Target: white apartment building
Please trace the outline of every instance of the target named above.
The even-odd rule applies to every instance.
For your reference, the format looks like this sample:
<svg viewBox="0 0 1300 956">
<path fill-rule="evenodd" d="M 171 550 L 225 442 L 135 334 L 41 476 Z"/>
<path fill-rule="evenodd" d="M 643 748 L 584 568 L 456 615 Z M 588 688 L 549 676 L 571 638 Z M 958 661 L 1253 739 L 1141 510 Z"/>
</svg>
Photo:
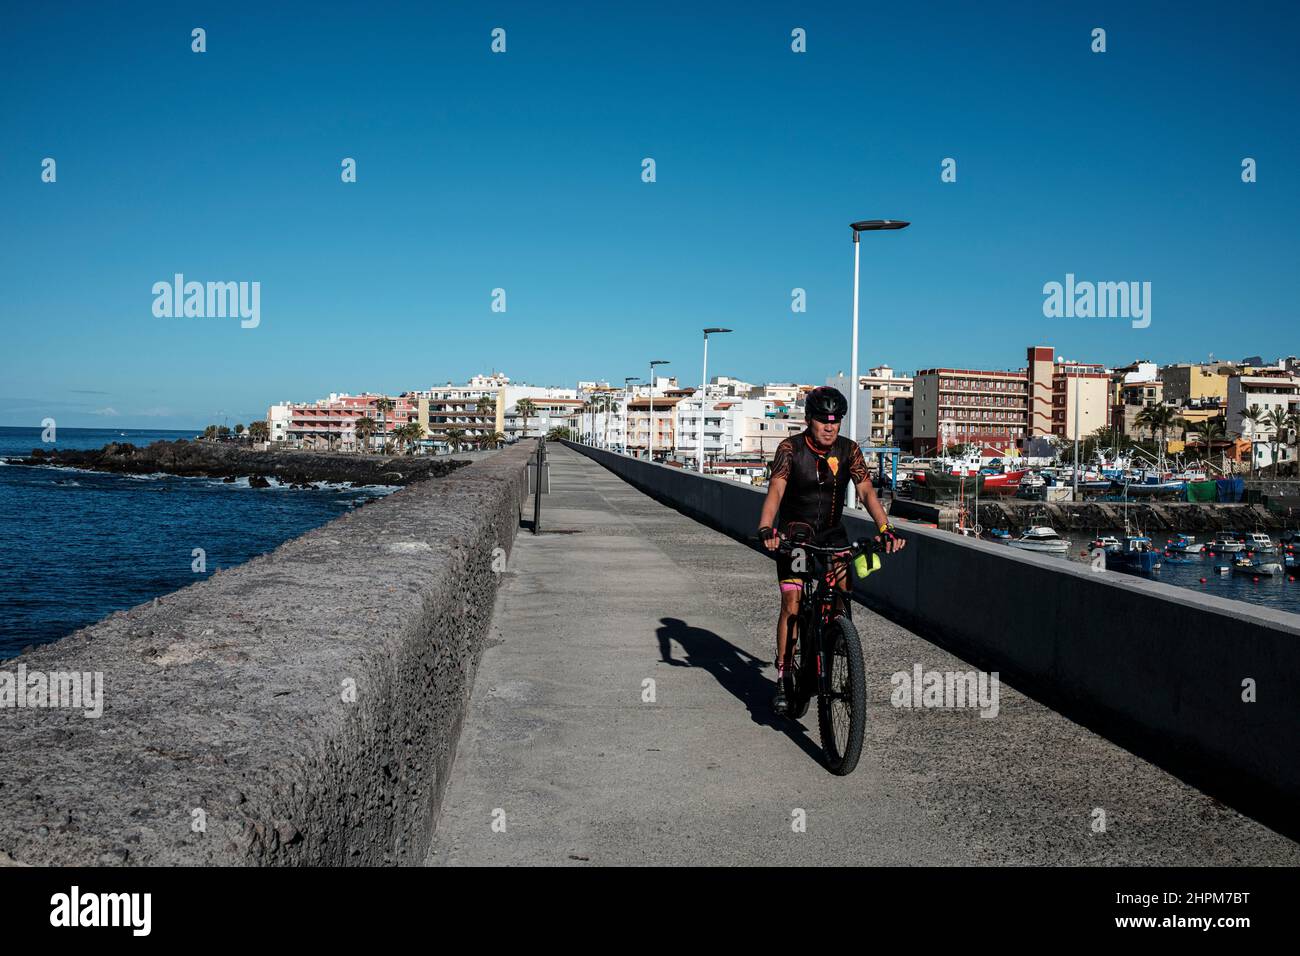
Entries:
<svg viewBox="0 0 1300 956">
<path fill-rule="evenodd" d="M 1270 442 L 1274 437 L 1275 429 L 1265 421 L 1249 422 L 1241 416 L 1251 405 L 1257 405 L 1265 417 L 1276 410 L 1287 413 L 1300 411 L 1300 376 L 1279 369 L 1271 374 L 1260 374 L 1265 370 L 1258 370 L 1256 374 L 1233 376 L 1228 381 L 1228 432 L 1240 434 L 1252 441 L 1254 461 L 1258 467 L 1265 467 L 1273 463 Z M 1290 435 L 1283 435 L 1279 449 L 1279 464 L 1293 460 L 1292 450 L 1285 446 Z"/>
<path fill-rule="evenodd" d="M 897 375 L 889 365 L 880 365 L 869 369 L 865 375 L 859 374 L 859 388 L 856 394 L 855 440 L 864 445 L 878 447 L 894 446 L 906 451 L 911 451 L 913 420 L 913 379 L 907 376 Z M 826 380 L 826 384 L 835 388 L 848 398 L 850 394 L 848 377 L 842 371 Z M 841 432 L 847 436 L 850 432 L 846 426 Z"/>
</svg>

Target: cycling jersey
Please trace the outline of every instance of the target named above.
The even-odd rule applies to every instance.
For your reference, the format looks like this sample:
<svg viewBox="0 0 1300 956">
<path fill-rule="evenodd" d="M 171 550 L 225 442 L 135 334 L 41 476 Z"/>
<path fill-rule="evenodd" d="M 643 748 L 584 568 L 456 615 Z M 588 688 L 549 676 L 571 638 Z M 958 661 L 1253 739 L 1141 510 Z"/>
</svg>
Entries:
<svg viewBox="0 0 1300 956">
<path fill-rule="evenodd" d="M 840 529 L 842 513 L 849 483 L 864 481 L 868 475 L 866 462 L 857 443 L 844 436 L 839 436 L 825 452 L 815 447 L 807 430 L 780 442 L 770 468 L 770 479 L 786 479 L 786 485 L 778 513 L 778 528 L 784 532 L 792 521 L 810 525 L 818 538 L 830 532 Z"/>
</svg>

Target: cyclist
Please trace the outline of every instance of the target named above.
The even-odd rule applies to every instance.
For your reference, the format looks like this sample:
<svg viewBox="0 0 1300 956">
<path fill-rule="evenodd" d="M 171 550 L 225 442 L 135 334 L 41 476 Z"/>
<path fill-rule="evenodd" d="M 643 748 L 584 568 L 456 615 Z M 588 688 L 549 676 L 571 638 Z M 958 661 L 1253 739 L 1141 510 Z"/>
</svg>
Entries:
<svg viewBox="0 0 1300 956">
<path fill-rule="evenodd" d="M 806 430 L 781 442 L 770 465 L 768 492 L 761 512 L 759 534 L 769 552 L 778 549 L 781 535 L 802 532 L 812 543 L 827 547 L 851 544 L 840 520 L 850 480 L 855 485 L 859 499 L 876 523 L 885 552 L 891 553 L 903 547 L 875 493 L 859 444 L 838 433 L 848 406 L 845 396 L 834 387 L 824 386 L 812 390 L 805 399 Z M 799 606 L 802 583 L 794 563 L 796 556 L 784 554 L 777 556 L 777 574 L 781 595 L 777 637 L 777 689 L 773 704 L 775 711 L 784 713 L 786 705 L 782 678 L 786 667 L 795 666 L 786 658 L 792 642 L 787 638 Z M 840 589 L 850 590 L 846 558 L 832 562 Z"/>
</svg>

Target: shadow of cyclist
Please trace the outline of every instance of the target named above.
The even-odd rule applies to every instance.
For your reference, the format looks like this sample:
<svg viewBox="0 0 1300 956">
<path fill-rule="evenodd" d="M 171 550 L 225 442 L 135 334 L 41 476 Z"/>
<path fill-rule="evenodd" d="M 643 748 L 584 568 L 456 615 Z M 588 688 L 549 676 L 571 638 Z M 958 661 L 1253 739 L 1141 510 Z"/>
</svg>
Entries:
<svg viewBox="0 0 1300 956">
<path fill-rule="evenodd" d="M 661 626 L 656 629 L 662 661 L 670 665 L 705 669 L 717 682 L 745 705 L 755 723 L 783 731 L 812 757 L 821 759 L 821 748 L 809 738 L 807 732 L 799 723 L 773 714 L 771 703 L 776 684 L 762 673 L 767 663 L 708 630 L 691 626 L 677 618 L 661 618 Z M 671 653 L 674 642 L 683 649 L 683 659 L 675 659 Z"/>
</svg>

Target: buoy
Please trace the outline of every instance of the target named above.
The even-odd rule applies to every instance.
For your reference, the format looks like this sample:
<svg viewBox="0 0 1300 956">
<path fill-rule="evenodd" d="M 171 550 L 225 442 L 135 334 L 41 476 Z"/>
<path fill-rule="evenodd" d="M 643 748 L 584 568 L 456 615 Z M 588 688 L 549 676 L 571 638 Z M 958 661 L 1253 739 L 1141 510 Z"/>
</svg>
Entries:
<svg viewBox="0 0 1300 956">
<path fill-rule="evenodd" d="M 1259 581 L 1259 576 L 1258 578 L 1257 576 L 1252 578 L 1252 579 L 1254 583 L 1258 583 Z"/>
<path fill-rule="evenodd" d="M 1201 578 L 1200 579 L 1200 583 L 1204 584 L 1207 583 L 1207 579 L 1203 577 Z"/>
</svg>

